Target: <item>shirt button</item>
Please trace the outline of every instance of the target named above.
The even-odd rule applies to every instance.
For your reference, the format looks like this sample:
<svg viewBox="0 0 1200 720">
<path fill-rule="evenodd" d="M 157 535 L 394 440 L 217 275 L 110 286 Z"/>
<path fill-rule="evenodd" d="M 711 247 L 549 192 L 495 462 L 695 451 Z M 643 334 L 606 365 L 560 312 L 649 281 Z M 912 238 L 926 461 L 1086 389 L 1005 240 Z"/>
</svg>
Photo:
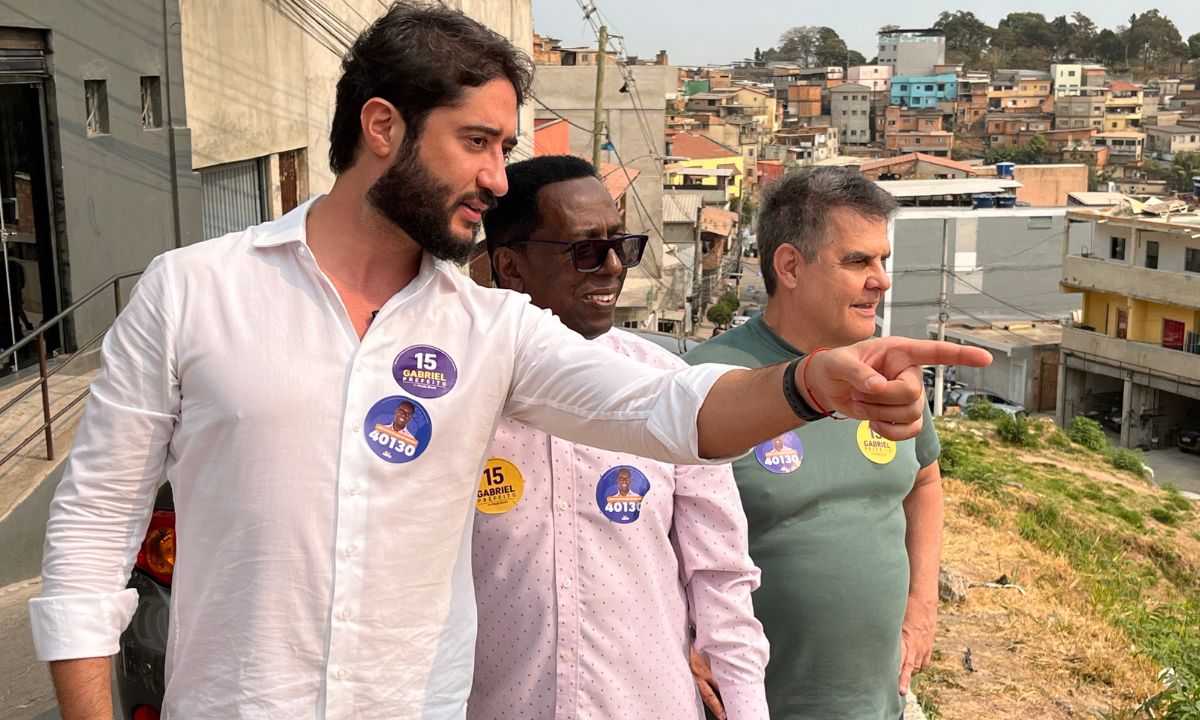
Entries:
<svg viewBox="0 0 1200 720">
<path fill-rule="evenodd" d="M 572 587 L 572 583 L 571 579 L 567 578 L 562 581 L 561 585 L 564 589 L 568 589 Z"/>
<path fill-rule="evenodd" d="M 561 656 L 564 661 L 570 662 L 574 660 L 574 655 L 570 650 L 561 652 Z"/>
<path fill-rule="evenodd" d="M 349 429 L 352 433 L 356 434 L 362 431 L 362 425 L 352 425 Z"/>
<path fill-rule="evenodd" d="M 344 669 L 339 669 L 336 673 L 337 679 L 342 680 L 346 679 L 348 676 L 348 671 Z"/>
<path fill-rule="evenodd" d="M 349 620 L 352 616 L 352 612 L 349 608 L 345 608 L 341 611 L 340 616 L 343 620 Z"/>
<path fill-rule="evenodd" d="M 569 504 L 567 501 L 563 500 L 559 502 L 559 509 L 565 511 L 569 509 Z"/>
<path fill-rule="evenodd" d="M 356 495 L 360 490 L 360 485 L 356 482 L 352 482 L 347 489 L 348 494 L 352 495 Z"/>
<path fill-rule="evenodd" d="M 357 551 L 357 547 L 352 544 L 345 547 L 345 554 L 347 557 L 351 557 L 355 555 Z"/>
</svg>

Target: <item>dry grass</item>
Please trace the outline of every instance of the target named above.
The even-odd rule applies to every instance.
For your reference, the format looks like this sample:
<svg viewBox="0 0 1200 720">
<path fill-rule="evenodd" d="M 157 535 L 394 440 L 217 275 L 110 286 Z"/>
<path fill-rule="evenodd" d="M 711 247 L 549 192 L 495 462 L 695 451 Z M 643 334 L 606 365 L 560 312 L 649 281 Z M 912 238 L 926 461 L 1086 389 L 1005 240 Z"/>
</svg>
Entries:
<svg viewBox="0 0 1200 720">
<path fill-rule="evenodd" d="M 971 455 L 969 463 L 958 462 L 958 474 L 966 479 L 945 478 L 946 527 L 943 563 L 975 583 L 988 583 L 1003 575 L 1025 590 L 972 587 L 964 605 L 942 607 L 934 662 L 916 687 L 925 707 L 946 720 L 1021 717 L 1058 718 L 1087 717 L 1128 718 L 1141 702 L 1160 689 L 1156 677 L 1161 664 L 1134 647 L 1130 626 L 1139 609 L 1181 600 L 1181 594 L 1200 600 L 1196 560 L 1200 555 L 1200 521 L 1195 510 L 1130 474 L 1115 470 L 1094 454 L 1071 447 L 1016 451 L 1001 444 L 988 424 L 954 420 L 941 426 L 943 438 Z M 1170 526 L 1150 517 L 1153 509 L 1172 522 Z M 969 648 L 973 671 L 966 670 L 963 660 Z"/>
</svg>

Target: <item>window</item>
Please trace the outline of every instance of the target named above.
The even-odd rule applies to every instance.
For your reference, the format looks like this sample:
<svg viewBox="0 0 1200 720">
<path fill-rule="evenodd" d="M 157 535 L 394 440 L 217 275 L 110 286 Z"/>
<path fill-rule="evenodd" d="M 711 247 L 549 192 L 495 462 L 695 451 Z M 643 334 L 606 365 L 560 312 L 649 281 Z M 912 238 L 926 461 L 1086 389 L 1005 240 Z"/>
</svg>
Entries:
<svg viewBox="0 0 1200 720">
<path fill-rule="evenodd" d="M 1200 273 L 1200 249 L 1194 248 L 1185 248 L 1185 258 L 1184 271 L 1191 272 Z"/>
<path fill-rule="evenodd" d="M 931 84 L 925 84 L 924 88 L 926 92 L 933 92 L 935 87 Z"/>
<path fill-rule="evenodd" d="M 1073 70 L 1069 70 L 1067 74 L 1068 74 L 1069 77 L 1075 77 L 1077 72 Z"/>
<path fill-rule="evenodd" d="M 626 329 L 640 329 L 640 322 L 636 320 L 627 320 L 622 322 L 622 327 Z"/>
<path fill-rule="evenodd" d="M 140 80 L 141 91 L 142 125 L 144 129 L 161 128 L 163 124 L 162 111 L 161 82 L 159 76 L 142 76 Z"/>
<path fill-rule="evenodd" d="M 1125 260 L 1126 239 L 1122 237 L 1111 237 L 1110 258 L 1116 260 Z"/>
<path fill-rule="evenodd" d="M 85 92 L 86 128 L 88 137 L 109 134 L 109 119 L 106 80 L 84 80 Z"/>
<path fill-rule="evenodd" d="M 1158 268 L 1159 247 L 1159 241 L 1148 241 L 1146 247 L 1145 268 L 1156 269 Z"/>
</svg>

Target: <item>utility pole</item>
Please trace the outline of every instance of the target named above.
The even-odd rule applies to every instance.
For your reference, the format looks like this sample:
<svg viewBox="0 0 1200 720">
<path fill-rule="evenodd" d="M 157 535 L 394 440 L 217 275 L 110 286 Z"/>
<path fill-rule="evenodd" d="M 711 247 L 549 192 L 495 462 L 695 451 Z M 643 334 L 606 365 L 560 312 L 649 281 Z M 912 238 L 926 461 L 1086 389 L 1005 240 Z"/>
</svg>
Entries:
<svg viewBox="0 0 1200 720">
<path fill-rule="evenodd" d="M 594 105 L 593 131 L 592 163 L 598 169 L 600 165 L 600 153 L 604 135 L 603 106 L 604 81 L 605 69 L 607 57 L 606 48 L 608 40 L 608 33 L 607 26 L 601 25 L 599 31 L 595 100 Z"/>
<path fill-rule="evenodd" d="M 945 324 L 948 317 L 947 308 L 949 224 L 948 219 L 943 219 L 942 258 L 940 276 L 940 289 L 938 301 L 938 325 L 937 340 L 940 342 L 945 340 Z M 944 411 L 944 388 L 945 366 L 940 364 L 936 366 L 935 375 L 933 412 L 935 416 L 941 416 Z"/>
</svg>

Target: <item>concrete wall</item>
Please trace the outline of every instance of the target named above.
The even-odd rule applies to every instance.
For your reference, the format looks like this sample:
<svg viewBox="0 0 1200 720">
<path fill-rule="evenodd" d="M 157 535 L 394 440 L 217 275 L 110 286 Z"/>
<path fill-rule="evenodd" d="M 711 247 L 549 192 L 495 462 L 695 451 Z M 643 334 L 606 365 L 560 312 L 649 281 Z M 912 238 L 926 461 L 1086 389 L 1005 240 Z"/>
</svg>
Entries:
<svg viewBox="0 0 1200 720">
<path fill-rule="evenodd" d="M 154 255 L 200 238 L 200 199 L 198 178 L 190 172 L 191 141 L 186 119 L 179 35 L 169 29 L 179 27 L 178 9 L 173 1 L 150 0 L 86 3 L 8 0 L 0 8 L 0 26 L 31 28 L 48 31 L 52 77 L 46 87 L 51 140 L 51 186 L 56 185 L 56 237 L 63 307 L 117 273 L 143 268 Z M 84 80 L 107 81 L 110 133 L 87 137 Z M 162 82 L 164 127 L 144 130 L 141 120 L 141 76 L 159 76 Z M 91 304 L 76 315 L 76 336 L 86 340 L 113 320 L 112 303 L 105 298 Z"/>
<path fill-rule="evenodd" d="M 189 104 L 195 124 L 195 167 L 268 156 L 305 147 L 307 158 L 307 186 L 311 194 L 325 193 L 335 180 L 328 168 L 329 134 L 343 49 L 334 52 L 285 16 L 273 1 L 247 3 L 243 0 L 181 0 L 184 19 L 183 33 Z M 532 52 L 532 0 L 451 0 L 445 4 L 461 10 L 503 35 L 526 52 Z M 324 6 L 337 17 L 355 34 L 386 11 L 378 0 L 341 0 Z M 515 152 L 518 158 L 532 157 L 533 110 L 528 103 L 520 112 L 521 141 Z"/>
<path fill-rule="evenodd" d="M 893 252 L 890 267 L 893 285 L 880 309 L 884 334 L 921 338 L 927 337 L 927 324 L 937 322 L 942 254 L 943 222 L 949 223 L 949 268 L 955 272 L 948 284 L 949 319 L 974 322 L 1021 318 L 1025 309 L 1042 318 L 1059 318 L 1081 307 L 1080 295 L 1060 292 L 1064 210 L 1024 208 L 976 210 L 949 208 L 901 208 L 890 229 Z"/>
<path fill-rule="evenodd" d="M 1082 164 L 1068 165 L 1019 165 L 1014 168 L 1014 179 L 1022 183 L 1023 187 L 1017 189 L 1017 200 L 1026 202 L 1035 207 L 1065 207 L 1067 203 L 1067 194 L 1073 192 L 1083 192 L 1088 190 L 1088 167 Z"/>
</svg>

